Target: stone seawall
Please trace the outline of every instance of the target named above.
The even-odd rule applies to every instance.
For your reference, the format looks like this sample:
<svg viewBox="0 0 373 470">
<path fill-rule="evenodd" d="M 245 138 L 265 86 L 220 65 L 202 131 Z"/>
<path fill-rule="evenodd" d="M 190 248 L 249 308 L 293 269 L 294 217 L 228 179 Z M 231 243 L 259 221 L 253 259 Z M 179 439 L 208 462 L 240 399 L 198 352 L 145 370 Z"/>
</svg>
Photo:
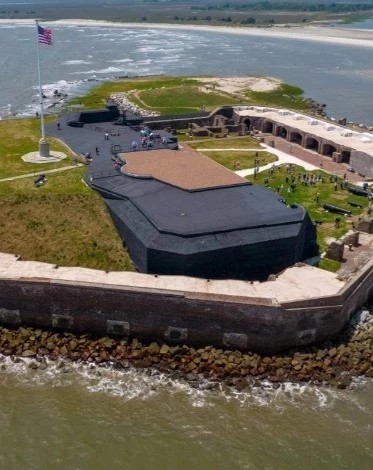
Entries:
<svg viewBox="0 0 373 470">
<path fill-rule="evenodd" d="M 303 265 L 286 270 L 277 280 L 254 284 L 241 281 L 212 281 L 190 278 L 155 276 L 132 273 L 107 273 L 79 268 L 59 268 L 43 263 L 18 261 L 10 255 L 0 255 L 0 323 L 12 327 L 27 325 L 45 329 L 55 328 L 82 333 L 136 338 L 146 341 L 165 341 L 171 344 L 211 345 L 223 348 L 245 350 L 271 354 L 291 348 L 317 344 L 337 337 L 354 311 L 367 302 L 373 291 L 373 259 L 368 263 L 346 283 L 339 281 L 334 274 Z M 315 285 L 320 277 L 319 295 L 311 295 L 307 283 Z M 293 291 L 297 279 L 297 290 Z"/>
</svg>

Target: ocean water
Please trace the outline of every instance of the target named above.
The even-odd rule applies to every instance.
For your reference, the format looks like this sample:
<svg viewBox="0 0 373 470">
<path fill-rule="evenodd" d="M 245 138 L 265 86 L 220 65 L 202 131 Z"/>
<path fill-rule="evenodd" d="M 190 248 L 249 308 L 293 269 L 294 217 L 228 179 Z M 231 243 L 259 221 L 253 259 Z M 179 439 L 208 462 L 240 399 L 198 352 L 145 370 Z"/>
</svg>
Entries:
<svg viewBox="0 0 373 470">
<path fill-rule="evenodd" d="M 212 390 L 199 390 L 183 382 L 154 373 L 130 370 L 124 372 L 70 364 L 68 372 L 54 364 L 44 371 L 30 370 L 27 360 L 24 364 L 14 364 L 7 358 L 1 362 L 6 369 L 0 368 L 0 469 L 44 469 L 93 470 L 106 468 L 115 469 L 201 469 L 208 470 L 223 469 L 371 469 L 373 462 L 373 402 L 371 380 L 357 381 L 351 390 L 342 390 L 285 384 L 275 391 L 266 385 L 243 392 L 234 392 L 222 386 Z"/>
<path fill-rule="evenodd" d="M 347 117 L 349 121 L 373 125 L 373 47 L 360 47 L 291 39 L 266 38 L 258 36 L 247 36 L 215 32 L 145 28 L 123 28 L 96 26 L 73 26 L 52 24 L 55 46 L 40 46 L 44 92 L 50 99 L 55 89 L 72 96 L 83 94 L 98 81 L 125 75 L 131 76 L 157 74 L 172 75 L 198 75 L 202 74 L 234 76 L 256 75 L 277 77 L 305 89 L 305 95 L 327 104 L 327 113 L 334 118 Z M 33 116 L 38 108 L 37 99 L 36 34 L 34 25 L 16 25 L 0 24 L 1 65 L 0 82 L 0 117 L 17 114 Z"/>
</svg>

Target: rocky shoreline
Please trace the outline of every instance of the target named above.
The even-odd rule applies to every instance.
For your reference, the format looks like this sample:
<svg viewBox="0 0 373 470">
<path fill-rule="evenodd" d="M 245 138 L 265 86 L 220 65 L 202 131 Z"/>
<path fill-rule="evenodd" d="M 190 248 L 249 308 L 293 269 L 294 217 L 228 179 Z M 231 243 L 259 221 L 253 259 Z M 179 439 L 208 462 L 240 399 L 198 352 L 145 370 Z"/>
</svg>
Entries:
<svg viewBox="0 0 373 470">
<path fill-rule="evenodd" d="M 48 368 L 51 362 L 57 362 L 59 368 L 65 372 L 69 372 L 69 363 L 73 362 L 122 369 L 136 368 L 153 370 L 168 374 L 173 378 L 183 379 L 198 387 L 202 383 L 206 386 L 206 380 L 211 384 L 211 388 L 222 382 L 240 391 L 250 387 L 260 387 L 264 381 L 271 382 L 273 388 L 279 388 L 283 382 L 308 383 L 316 385 L 328 385 L 343 389 L 348 387 L 354 377 L 361 376 L 373 378 L 373 308 L 360 310 L 354 314 L 337 340 L 298 351 L 292 350 L 282 354 L 271 356 L 265 356 L 250 352 L 226 351 L 209 346 L 197 349 L 190 346 L 172 346 L 154 342 L 148 345 L 142 344 L 136 339 L 130 341 L 106 337 L 96 338 L 86 335 L 78 335 L 21 327 L 17 329 L 0 328 L 0 355 L 7 356 L 15 363 L 27 362 L 29 369 L 44 370 Z M 5 370 L 7 366 L 3 363 L 0 370 Z"/>
<path fill-rule="evenodd" d="M 110 94 L 110 101 L 115 103 L 122 112 L 125 111 L 131 112 L 133 114 L 141 117 L 158 116 L 161 114 L 154 111 L 145 110 L 141 108 L 132 102 L 128 97 L 126 93 L 122 92 L 120 92 Z M 137 90 L 132 90 L 127 93 L 135 92 Z"/>
</svg>

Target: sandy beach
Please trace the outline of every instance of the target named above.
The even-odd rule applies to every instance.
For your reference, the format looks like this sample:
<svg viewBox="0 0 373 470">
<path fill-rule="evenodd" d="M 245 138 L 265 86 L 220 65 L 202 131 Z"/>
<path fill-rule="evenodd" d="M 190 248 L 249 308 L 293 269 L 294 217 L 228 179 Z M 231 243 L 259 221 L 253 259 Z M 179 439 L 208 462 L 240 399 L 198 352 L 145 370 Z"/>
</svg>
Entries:
<svg viewBox="0 0 373 470">
<path fill-rule="evenodd" d="M 347 29 L 343 29 L 336 27 L 306 26 L 291 26 L 287 25 L 264 28 L 233 27 L 200 25 L 190 25 L 147 23 L 116 23 L 112 22 L 82 19 L 69 19 L 48 22 L 48 25 L 60 25 L 89 27 L 93 26 L 104 27 L 131 28 L 150 28 L 200 31 L 217 32 L 227 34 L 231 34 L 262 37 L 290 39 L 331 43 L 342 45 L 364 47 L 373 47 L 373 30 Z M 14 20 L 6 19 L 0 19 L 0 24 L 25 24 L 30 25 L 34 23 L 27 19 Z"/>
</svg>

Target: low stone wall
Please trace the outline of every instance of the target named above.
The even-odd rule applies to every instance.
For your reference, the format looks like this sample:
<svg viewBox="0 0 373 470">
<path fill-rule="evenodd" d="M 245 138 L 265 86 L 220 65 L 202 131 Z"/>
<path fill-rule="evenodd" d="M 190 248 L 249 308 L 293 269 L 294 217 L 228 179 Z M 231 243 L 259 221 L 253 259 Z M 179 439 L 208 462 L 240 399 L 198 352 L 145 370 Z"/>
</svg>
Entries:
<svg viewBox="0 0 373 470">
<path fill-rule="evenodd" d="M 151 288 L 96 284 L 79 281 L 59 280 L 48 278 L 0 278 L 0 323 L 11 326 L 27 325 L 45 329 L 56 328 L 78 332 L 90 332 L 94 334 L 132 337 L 148 341 L 166 341 L 171 344 L 213 345 L 217 347 L 253 351 L 264 353 L 274 353 L 291 348 L 319 343 L 336 337 L 341 331 L 352 313 L 365 303 L 373 293 L 373 259 L 335 295 L 278 303 L 270 298 L 256 298 Z"/>
<path fill-rule="evenodd" d="M 370 179 L 373 178 L 373 160 L 371 156 L 363 152 L 355 150 L 351 150 L 350 165 L 354 170 L 355 172 L 365 176 Z"/>
</svg>

